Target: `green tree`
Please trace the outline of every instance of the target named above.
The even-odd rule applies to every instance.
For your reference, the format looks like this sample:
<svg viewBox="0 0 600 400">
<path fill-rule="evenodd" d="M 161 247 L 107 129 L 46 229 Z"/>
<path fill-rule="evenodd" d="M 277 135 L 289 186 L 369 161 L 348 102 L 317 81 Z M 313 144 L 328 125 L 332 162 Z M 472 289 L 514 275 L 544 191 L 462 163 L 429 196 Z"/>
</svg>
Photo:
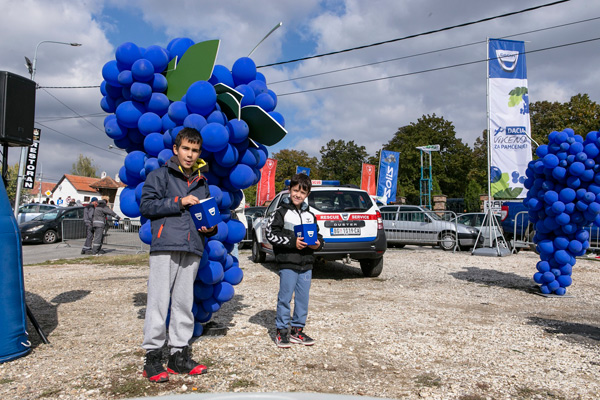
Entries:
<svg viewBox="0 0 600 400">
<path fill-rule="evenodd" d="M 467 175 L 467 181 L 474 181 L 481 187 L 487 189 L 487 181 L 488 177 L 487 166 L 488 166 L 487 129 L 483 131 L 482 136 L 477 138 L 474 144 L 472 155 L 471 168 Z"/>
<path fill-rule="evenodd" d="M 400 152 L 400 161 L 398 179 L 398 194 L 406 197 L 408 203 L 419 204 L 419 187 L 421 175 L 420 168 L 421 164 L 420 151 L 415 147 L 429 145 L 440 144 L 440 152 L 432 152 L 432 176 L 439 183 L 442 193 L 450 197 L 462 197 L 466 189 L 467 183 L 466 177 L 471 167 L 472 150 L 460 139 L 456 139 L 456 134 L 453 124 L 442 117 L 438 117 L 434 114 L 423 116 L 415 123 L 399 128 L 392 139 L 383 148 Z"/>
<path fill-rule="evenodd" d="M 353 184 L 359 186 L 361 178 L 362 164 L 367 161 L 368 155 L 364 146 L 359 146 L 353 141 L 346 142 L 343 140 L 334 141 L 333 139 L 328 142 L 326 146 L 322 146 L 320 152 L 321 156 L 321 160 L 319 164 L 320 175 L 322 180 L 338 180 L 343 184 Z"/>
<path fill-rule="evenodd" d="M 572 128 L 575 133 L 584 137 L 588 132 L 597 130 L 600 125 L 600 105 L 590 99 L 587 94 L 578 94 L 572 97 L 568 102 L 564 103 L 543 101 L 531 103 L 529 107 L 533 139 L 540 144 L 548 142 L 547 137 L 553 131 L 560 131 L 566 128 Z"/>
<path fill-rule="evenodd" d="M 481 186 L 474 180 L 470 180 L 467 186 L 466 191 L 464 195 L 465 209 L 466 207 L 467 212 L 479 212 L 481 209 L 480 195 L 483 194 L 483 190 Z"/>
<path fill-rule="evenodd" d="M 13 166 L 9 166 L 7 170 L 7 177 L 6 175 L 7 181 L 6 186 L 7 196 L 10 202 L 10 203 L 14 205 L 14 201 L 16 196 L 17 182 L 19 166 L 17 162 Z M 18 204 L 22 204 L 22 201 L 24 192 L 22 189 L 21 194 L 21 198 Z M 1 165 L 0 168 L 1 171 Z"/>
<path fill-rule="evenodd" d="M 315 177 L 319 176 L 318 170 L 318 161 L 316 157 L 310 157 L 307 152 L 303 150 L 283 149 L 278 152 L 273 154 L 271 158 L 277 160 L 277 167 L 275 177 L 275 184 L 276 192 L 283 190 L 285 186 L 284 182 L 292 177 L 296 172 L 297 166 L 307 167 L 311 169 L 310 176 Z"/>
<path fill-rule="evenodd" d="M 93 165 L 93 159 L 79 154 L 78 158 L 76 162 L 72 164 L 71 174 L 79 176 L 83 176 L 88 177 L 97 178 L 97 167 Z"/>
</svg>

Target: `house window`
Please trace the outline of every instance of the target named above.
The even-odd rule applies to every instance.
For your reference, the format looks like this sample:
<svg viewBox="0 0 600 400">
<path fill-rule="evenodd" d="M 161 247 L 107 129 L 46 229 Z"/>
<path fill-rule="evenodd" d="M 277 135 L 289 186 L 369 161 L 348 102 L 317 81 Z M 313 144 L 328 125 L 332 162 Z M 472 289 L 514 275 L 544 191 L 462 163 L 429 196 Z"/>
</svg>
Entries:
<svg viewBox="0 0 600 400">
<path fill-rule="evenodd" d="M 90 200 L 90 196 L 84 196 L 84 202 L 89 202 Z"/>
</svg>

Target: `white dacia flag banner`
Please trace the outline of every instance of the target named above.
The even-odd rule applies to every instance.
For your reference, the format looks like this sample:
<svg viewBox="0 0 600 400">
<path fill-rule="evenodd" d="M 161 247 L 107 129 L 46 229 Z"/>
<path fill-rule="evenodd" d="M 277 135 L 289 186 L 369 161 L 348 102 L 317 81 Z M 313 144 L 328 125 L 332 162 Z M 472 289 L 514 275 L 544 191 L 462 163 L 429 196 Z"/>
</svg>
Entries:
<svg viewBox="0 0 600 400">
<path fill-rule="evenodd" d="M 491 191 L 491 196 L 497 199 L 525 198 L 527 191 L 524 187 L 525 173 L 528 164 L 532 159 L 530 118 L 529 113 L 529 103 L 524 42 L 495 39 L 489 39 L 488 81 L 489 105 L 489 116 L 491 163 L 490 167 Z"/>
</svg>

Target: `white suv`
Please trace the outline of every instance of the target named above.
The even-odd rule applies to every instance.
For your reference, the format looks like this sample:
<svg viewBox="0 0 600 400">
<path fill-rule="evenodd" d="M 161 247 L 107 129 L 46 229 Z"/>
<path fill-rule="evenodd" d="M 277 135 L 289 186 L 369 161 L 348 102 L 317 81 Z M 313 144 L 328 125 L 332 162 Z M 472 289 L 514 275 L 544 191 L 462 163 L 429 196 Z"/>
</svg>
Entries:
<svg viewBox="0 0 600 400">
<path fill-rule="evenodd" d="M 346 259 L 353 259 L 359 261 L 363 274 L 368 277 L 374 277 L 379 276 L 383 268 L 383 256 L 387 248 L 387 244 L 381 214 L 378 208 L 366 191 L 351 186 L 317 186 L 314 180 L 311 192 L 307 198 L 310 209 L 316 216 L 320 234 L 324 237 L 324 247 L 314 254 L 318 260 L 328 261 Z M 284 190 L 276 196 L 266 210 L 264 217 L 256 219 L 253 225 L 252 260 L 257 263 L 264 262 L 266 254 L 273 254 L 272 246 L 265 238 L 266 225 L 270 215 L 275 211 L 284 197 L 289 197 L 289 190 Z"/>
</svg>

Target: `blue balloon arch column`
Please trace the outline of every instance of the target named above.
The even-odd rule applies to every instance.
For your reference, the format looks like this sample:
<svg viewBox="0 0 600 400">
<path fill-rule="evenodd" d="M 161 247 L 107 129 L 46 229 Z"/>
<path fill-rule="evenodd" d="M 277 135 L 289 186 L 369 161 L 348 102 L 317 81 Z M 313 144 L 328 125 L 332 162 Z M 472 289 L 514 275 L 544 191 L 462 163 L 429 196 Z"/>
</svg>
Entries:
<svg viewBox="0 0 600 400">
<path fill-rule="evenodd" d="M 526 172 L 527 178 L 524 185 L 529 190 L 524 203 L 528 208 L 530 222 L 534 224 L 536 233 L 533 239 L 541 258 L 536 266 L 537 270 L 532 279 L 540 285 L 540 291 L 544 294 L 565 295 L 567 287 L 572 284 L 572 270 L 578 256 L 584 255 L 590 246 L 590 230 L 593 225 L 600 226 L 600 139 L 597 131 L 589 132 L 585 138 L 574 133 L 571 128 L 559 132 L 555 131 L 548 135 L 549 144 L 539 146 L 536 150 L 539 159 L 531 161 Z"/>
<path fill-rule="evenodd" d="M 173 154 L 172 149 L 179 131 L 185 127 L 196 128 L 203 138 L 201 158 L 209 164 L 209 172 L 203 174 L 208 182 L 211 195 L 217 202 L 221 217 L 218 227 L 218 234 L 208 239 L 195 283 L 195 337 L 202 334 L 203 326 L 222 305 L 234 297 L 234 286 L 242 282 L 243 274 L 237 258 L 230 254 L 235 245 L 245 237 L 244 223 L 230 217 L 243 199 L 243 190 L 258 183 L 268 156 L 266 145 L 274 145 L 286 134 L 284 117 L 276 111 L 277 95 L 267 87 L 265 76 L 257 71 L 255 63 L 248 57 L 239 58 L 230 69 L 222 65 L 215 65 L 219 41 L 195 43 L 190 38 L 175 38 L 164 48 L 155 45 L 144 49 L 130 42 L 124 43 L 117 48 L 114 60 L 107 62 L 102 69 L 103 81 L 101 85 L 102 99 L 99 105 L 109 114 L 104 121 L 105 132 L 114 142 L 116 146 L 129 152 L 118 176 L 127 186 L 121 193 L 121 211 L 130 218 L 140 217 L 139 203 L 146 175 L 165 164 Z M 152 236 L 150 222 L 141 216 L 140 239 L 149 245 Z"/>
</svg>

